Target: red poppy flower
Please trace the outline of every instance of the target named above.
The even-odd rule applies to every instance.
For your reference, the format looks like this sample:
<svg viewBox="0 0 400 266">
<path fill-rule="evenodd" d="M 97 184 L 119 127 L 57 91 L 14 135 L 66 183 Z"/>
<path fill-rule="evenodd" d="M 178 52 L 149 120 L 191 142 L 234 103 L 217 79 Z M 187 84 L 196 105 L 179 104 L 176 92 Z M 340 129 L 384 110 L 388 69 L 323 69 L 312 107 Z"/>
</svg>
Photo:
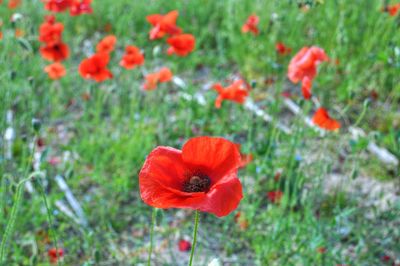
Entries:
<svg viewBox="0 0 400 266">
<path fill-rule="evenodd" d="M 97 44 L 96 49 L 97 53 L 108 53 L 112 52 L 115 48 L 115 45 L 117 41 L 117 38 L 113 35 L 109 35 L 104 38 Z"/>
<path fill-rule="evenodd" d="M 191 249 L 191 243 L 189 241 L 182 239 L 180 239 L 178 245 L 179 251 L 184 252 L 190 251 Z"/>
<path fill-rule="evenodd" d="M 61 259 L 64 255 L 64 250 L 60 248 L 57 250 L 56 248 L 52 248 L 48 250 L 48 254 L 50 261 L 52 264 L 56 264 L 60 258 Z"/>
<path fill-rule="evenodd" d="M 74 0 L 71 5 L 70 8 L 70 15 L 73 16 L 77 16 L 85 14 L 91 14 L 93 11 L 91 5 L 92 0 Z"/>
<path fill-rule="evenodd" d="M 70 8 L 71 4 L 72 4 L 72 0 L 42 0 L 43 3 L 45 3 L 45 9 L 49 11 L 56 12 L 62 12 Z"/>
<path fill-rule="evenodd" d="M 54 63 L 45 67 L 44 70 L 52 80 L 57 80 L 61 78 L 66 75 L 66 70 L 64 66 L 60 63 L 56 62 L 57 63 Z"/>
<path fill-rule="evenodd" d="M 65 43 L 61 42 L 57 42 L 50 45 L 46 45 L 40 48 L 40 52 L 43 58 L 47 60 L 52 61 L 59 62 L 65 60 L 69 55 L 69 49 L 67 45 Z"/>
<path fill-rule="evenodd" d="M 279 190 L 275 190 L 277 191 L 271 191 L 267 193 L 267 198 L 273 203 L 279 203 L 283 195 L 283 192 Z"/>
<path fill-rule="evenodd" d="M 155 14 L 147 16 L 146 18 L 147 20 L 153 27 L 149 33 L 149 36 L 151 40 L 158 39 L 163 37 L 167 34 L 170 35 L 174 35 L 179 34 L 183 31 L 178 27 L 176 25 L 176 21 L 179 15 L 179 11 L 175 10 L 163 15 L 159 14 Z"/>
<path fill-rule="evenodd" d="M 192 52 L 195 48 L 196 40 L 194 36 L 190 34 L 179 34 L 181 35 L 176 35 L 169 38 L 168 38 L 167 42 L 170 46 L 167 52 L 170 56 L 172 54 L 176 54 L 179 56 L 185 56 Z"/>
<path fill-rule="evenodd" d="M 321 62 L 329 60 L 323 49 L 314 46 L 312 47 L 305 47 L 300 50 L 292 59 L 289 64 L 288 74 L 288 78 L 294 83 L 302 82 L 303 84 L 302 88 L 304 99 L 311 99 L 311 91 L 312 81 L 315 77 L 317 73 L 317 67 Z"/>
<path fill-rule="evenodd" d="M 222 104 L 223 100 L 228 100 L 236 102 L 242 104 L 244 103 L 248 95 L 248 91 L 243 80 L 238 80 L 229 86 L 225 88 L 219 83 L 215 84 L 213 87 L 219 94 L 215 102 L 215 106 L 216 108 L 220 108 Z"/>
<path fill-rule="evenodd" d="M 292 49 L 288 47 L 284 44 L 282 42 L 278 42 L 275 46 L 277 53 L 283 56 L 287 55 L 291 53 Z"/>
<path fill-rule="evenodd" d="M 4 39 L 3 38 L 3 34 L 0 30 L 0 40 Z"/>
<path fill-rule="evenodd" d="M 23 0 L 9 0 L 8 4 L 8 8 L 13 9 L 14 9 L 20 6 L 22 1 Z"/>
<path fill-rule="evenodd" d="M 400 10 L 400 3 L 395 4 L 391 5 L 385 7 L 385 8 L 382 9 L 389 14 L 391 16 L 396 16 L 397 14 Z"/>
<path fill-rule="evenodd" d="M 132 69 L 136 67 L 144 64 L 144 56 L 140 50 L 140 49 L 135 46 L 127 46 L 125 50 L 125 54 L 123 56 L 122 60 L 120 61 L 120 65 L 125 68 L 128 69 Z"/>
<path fill-rule="evenodd" d="M 245 24 L 242 27 L 242 31 L 243 33 L 247 33 L 250 32 L 254 34 L 252 35 L 258 35 L 259 33 L 258 25 L 259 23 L 259 17 L 256 15 L 250 15 L 247 20 Z"/>
<path fill-rule="evenodd" d="M 331 131 L 338 130 L 341 126 L 339 122 L 331 118 L 328 113 L 326 109 L 322 108 L 319 108 L 314 115 L 312 120 L 314 124 L 323 129 Z"/>
<path fill-rule="evenodd" d="M 62 33 L 64 29 L 64 25 L 62 23 L 56 22 L 56 20 L 54 16 L 46 16 L 45 18 L 45 22 L 40 25 L 39 32 L 39 41 L 47 44 L 50 45 L 61 42 L 62 37 Z"/>
<path fill-rule="evenodd" d="M 79 72 L 82 77 L 86 79 L 91 79 L 96 81 L 97 82 L 102 82 L 113 77 L 112 73 L 111 73 L 107 67 L 108 64 L 110 59 L 109 54 L 105 53 L 97 53 L 92 56 L 82 61 L 79 67 Z"/>
<path fill-rule="evenodd" d="M 149 205 L 158 208 L 181 208 L 192 209 L 212 213 L 219 217 L 225 216 L 236 209 L 243 196 L 241 184 L 237 176 L 238 168 L 240 165 L 240 155 L 234 143 L 222 138 L 208 137 L 197 137 L 189 140 L 183 146 L 182 151 L 169 147 L 159 147 L 153 150 L 147 158 L 139 174 L 139 183 L 141 196 L 144 202 Z"/>
<path fill-rule="evenodd" d="M 157 72 L 149 74 L 145 77 L 146 81 L 143 86 L 143 89 L 146 90 L 153 90 L 157 88 L 158 83 L 163 83 L 168 82 L 172 80 L 173 75 L 170 69 L 165 67 L 164 67 Z"/>
</svg>

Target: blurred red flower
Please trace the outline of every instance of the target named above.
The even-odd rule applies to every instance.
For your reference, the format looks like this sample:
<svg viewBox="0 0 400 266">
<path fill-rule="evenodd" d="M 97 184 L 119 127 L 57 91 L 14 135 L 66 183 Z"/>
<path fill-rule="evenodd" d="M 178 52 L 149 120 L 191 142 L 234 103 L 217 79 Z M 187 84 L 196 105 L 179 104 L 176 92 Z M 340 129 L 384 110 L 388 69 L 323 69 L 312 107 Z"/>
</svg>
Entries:
<svg viewBox="0 0 400 266">
<path fill-rule="evenodd" d="M 191 243 L 189 241 L 182 239 L 180 239 L 178 245 L 179 251 L 184 252 L 190 251 L 191 249 Z"/>
<path fill-rule="evenodd" d="M 267 198 L 273 203 L 279 203 L 283 195 L 283 192 L 279 190 L 275 190 L 277 191 L 269 191 L 267 194 Z"/>
<path fill-rule="evenodd" d="M 250 32 L 254 34 L 252 35 L 258 35 L 259 33 L 258 25 L 259 23 L 259 18 L 258 16 L 253 14 L 249 16 L 246 22 L 242 27 L 242 31 L 243 33 L 247 33 Z"/>
<path fill-rule="evenodd" d="M 43 3 L 45 3 L 45 9 L 49 11 L 56 12 L 62 12 L 70 8 L 71 4 L 72 4 L 72 0 L 42 0 Z"/>
<path fill-rule="evenodd" d="M 213 85 L 213 89 L 217 91 L 219 94 L 215 102 L 215 106 L 216 108 L 220 108 L 222 104 L 223 100 L 228 100 L 242 104 L 244 103 L 248 95 L 248 91 L 243 80 L 238 80 L 229 86 L 225 88 L 219 83 Z"/>
<path fill-rule="evenodd" d="M 82 77 L 86 79 L 91 79 L 96 81 L 97 82 L 102 82 L 113 77 L 112 73 L 111 73 L 107 67 L 108 64 L 110 59 L 109 54 L 105 53 L 97 53 L 92 56 L 82 61 L 79 67 L 79 72 Z"/>
<path fill-rule="evenodd" d="M 333 131 L 338 130 L 341 126 L 339 122 L 331 118 L 328 113 L 326 109 L 322 108 L 319 108 L 314 115 L 312 120 L 314 124 L 321 128 L 326 130 Z"/>
<path fill-rule="evenodd" d="M 73 16 L 77 16 L 85 14 L 89 14 L 93 13 L 93 11 L 91 5 L 92 0 L 73 0 L 73 1 L 70 7 L 70 15 Z"/>
<path fill-rule="evenodd" d="M 52 61 L 59 62 L 64 60 L 69 57 L 69 49 L 67 45 L 65 43 L 61 42 L 56 42 L 58 43 L 48 44 L 40 48 L 40 52 L 43 58 L 47 60 Z"/>
<path fill-rule="evenodd" d="M 146 90 L 153 90 L 157 88 L 158 83 L 163 83 L 168 82 L 172 80 L 173 74 L 169 68 L 165 67 L 163 67 L 157 72 L 149 74 L 145 77 L 146 81 L 143 86 L 143 89 Z"/>
<path fill-rule="evenodd" d="M 192 52 L 195 48 L 196 40 L 194 36 L 190 34 L 179 34 L 181 35 L 176 35 L 169 38 L 168 38 L 167 42 L 170 46 L 167 52 L 169 55 L 176 54 L 179 56 L 185 56 Z"/>
<path fill-rule="evenodd" d="M 234 143 L 222 138 L 210 137 L 198 137 L 188 140 L 183 146 L 182 151 L 169 147 L 158 147 L 149 154 L 139 174 L 139 183 L 141 196 L 144 202 L 149 205 L 158 208 L 179 208 L 192 209 L 212 213 L 219 217 L 226 216 L 236 209 L 243 196 L 241 184 L 237 176 L 238 168 L 240 165 L 240 155 L 238 150 Z"/>
<path fill-rule="evenodd" d="M 8 8 L 13 9 L 14 9 L 20 6 L 22 2 L 22 0 L 9 0 L 8 4 Z"/>
<path fill-rule="evenodd" d="M 96 49 L 97 53 L 108 53 L 112 52 L 115 48 L 115 47 L 117 40 L 116 36 L 112 35 L 109 35 L 105 37 L 97 44 Z"/>
<path fill-rule="evenodd" d="M 57 63 L 54 63 L 45 67 L 44 70 L 48 75 L 50 79 L 57 80 L 61 78 L 66 75 L 66 70 L 64 66 L 60 63 L 56 62 Z"/>
<path fill-rule="evenodd" d="M 140 49 L 135 46 L 130 45 L 126 47 L 125 52 L 121 61 L 120 62 L 120 66 L 121 66 L 127 69 L 132 69 L 136 67 L 144 64 L 144 56 L 140 50 Z"/>
<path fill-rule="evenodd" d="M 400 3 L 396 3 L 398 4 L 389 5 L 382 9 L 386 12 L 391 16 L 396 16 L 397 14 L 400 10 Z"/>
<path fill-rule="evenodd" d="M 317 67 L 321 62 L 330 60 L 329 59 L 322 48 L 314 46 L 310 47 L 305 47 L 300 50 L 292 59 L 289 64 L 288 73 L 288 78 L 294 83 L 302 82 L 302 89 L 303 95 L 305 99 L 311 99 L 311 93 L 312 81 L 317 73 Z"/>
<path fill-rule="evenodd" d="M 147 20 L 153 27 L 149 33 L 149 36 L 151 40 L 158 39 L 163 37 L 167 34 L 170 35 L 174 35 L 179 34 L 183 31 L 178 27 L 176 25 L 176 21 L 180 13 L 176 10 L 174 10 L 164 15 L 158 14 L 153 14 L 146 17 Z"/>
<path fill-rule="evenodd" d="M 46 16 L 45 18 L 45 22 L 42 23 L 39 28 L 39 41 L 47 44 L 50 45 L 57 43 L 59 43 L 62 39 L 62 34 L 64 29 L 64 25 L 60 22 L 56 22 L 56 18 L 53 16 Z"/>
<path fill-rule="evenodd" d="M 322 254 L 326 253 L 327 249 L 324 247 L 318 247 L 317 250 L 318 253 Z"/>
<path fill-rule="evenodd" d="M 286 46 L 284 43 L 280 42 L 278 42 L 275 46 L 277 53 L 284 56 L 290 54 L 292 50 L 291 48 Z"/>
<path fill-rule="evenodd" d="M 64 250 L 60 248 L 57 250 L 56 248 L 52 248 L 48 250 L 48 255 L 51 263 L 53 264 L 57 264 L 59 259 L 61 259 L 64 255 Z"/>
</svg>

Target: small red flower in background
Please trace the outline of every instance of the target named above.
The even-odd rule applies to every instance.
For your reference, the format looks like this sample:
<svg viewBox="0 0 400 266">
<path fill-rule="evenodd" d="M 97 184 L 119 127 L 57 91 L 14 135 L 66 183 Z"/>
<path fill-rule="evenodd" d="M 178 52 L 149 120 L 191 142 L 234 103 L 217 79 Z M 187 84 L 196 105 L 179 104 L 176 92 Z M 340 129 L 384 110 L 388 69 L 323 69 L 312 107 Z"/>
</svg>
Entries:
<svg viewBox="0 0 400 266">
<path fill-rule="evenodd" d="M 56 12 L 63 12 L 70 8 L 71 4 L 72 4 L 72 0 L 42 0 L 43 3 L 45 3 L 45 9 L 49 11 Z"/>
<path fill-rule="evenodd" d="M 128 70 L 144 64 L 144 56 L 140 50 L 140 49 L 135 46 L 132 46 L 130 45 L 126 47 L 125 52 L 121 61 L 120 60 L 120 65 Z"/>
<path fill-rule="evenodd" d="M 64 66 L 60 63 L 56 62 L 57 63 L 54 63 L 45 67 L 44 70 L 48 75 L 50 79 L 57 80 L 65 76 L 66 74 L 66 70 Z"/>
<path fill-rule="evenodd" d="M 170 46 L 167 51 L 168 55 L 176 54 L 179 56 L 185 56 L 192 52 L 195 48 L 196 40 L 194 36 L 190 34 L 179 34 L 181 35 L 176 35 L 169 38 L 168 38 L 167 42 Z"/>
<path fill-rule="evenodd" d="M 52 248 L 48 250 L 48 255 L 51 263 L 54 264 L 58 263 L 58 260 L 63 258 L 62 257 L 64 256 L 64 250 L 60 248 L 57 250 L 56 248 Z"/>
<path fill-rule="evenodd" d="M 291 48 L 286 46 L 286 45 L 281 42 L 278 42 L 275 46 L 276 50 L 278 54 L 284 56 L 290 54 L 292 50 Z"/>
<path fill-rule="evenodd" d="M 317 250 L 318 253 L 322 254 L 326 253 L 327 249 L 324 247 L 318 247 Z"/>
<path fill-rule="evenodd" d="M 383 262 L 387 262 L 385 263 L 390 262 L 392 261 L 392 258 L 388 255 L 384 255 L 381 257 L 381 261 Z"/>
<path fill-rule="evenodd" d="M 22 0 L 9 0 L 8 4 L 8 8 L 13 9 L 14 9 L 20 6 L 22 2 Z"/>
<path fill-rule="evenodd" d="M 149 74 L 145 77 L 146 81 L 143 86 L 143 89 L 146 90 L 153 90 L 157 88 L 158 83 L 163 83 L 168 82 L 172 80 L 173 74 L 169 68 L 165 67 L 163 67 L 157 72 Z"/>
<path fill-rule="evenodd" d="M 179 239 L 178 245 L 179 251 L 184 252 L 186 252 L 191 250 L 191 243 L 189 241 L 182 239 L 180 241 Z"/>
<path fill-rule="evenodd" d="M 242 31 L 243 33 L 247 33 L 250 32 L 254 34 L 252 35 L 258 35 L 259 33 L 258 25 L 259 23 L 259 17 L 256 15 L 250 15 L 247 20 L 245 24 L 242 27 Z"/>
<path fill-rule="evenodd" d="M 82 61 L 79 67 L 79 72 L 82 77 L 86 79 L 91 79 L 96 81 L 97 82 L 102 82 L 113 77 L 112 73 L 111 73 L 107 67 L 108 64 L 110 60 L 110 58 L 109 54 L 105 53 L 97 53 L 92 56 Z"/>
<path fill-rule="evenodd" d="M 340 129 L 341 126 L 339 122 L 331 118 L 328 113 L 326 109 L 322 108 L 319 108 L 314 115 L 312 120 L 314 124 L 321 128 L 326 130 L 333 131 Z"/>
<path fill-rule="evenodd" d="M 70 15 L 73 16 L 77 16 L 85 14 L 89 14 L 93 13 L 93 8 L 92 10 L 91 4 L 92 0 L 73 0 L 73 1 L 70 7 Z"/>
<path fill-rule="evenodd" d="M 63 42 L 60 42 L 52 44 L 40 47 L 40 52 L 43 58 L 50 61 L 60 62 L 68 58 L 69 56 L 69 50 L 68 46 L 64 43 Z"/>
<path fill-rule="evenodd" d="M 60 22 L 56 22 L 56 20 L 54 16 L 46 16 L 45 18 L 45 22 L 44 22 L 40 25 L 39 32 L 39 41 L 47 44 L 50 45 L 57 43 L 59 43 L 62 39 L 62 34 L 64 29 L 64 25 Z"/>
<path fill-rule="evenodd" d="M 283 195 L 283 192 L 279 190 L 275 190 L 277 191 L 271 191 L 267 193 L 267 198 L 273 203 L 279 203 Z"/>
<path fill-rule="evenodd" d="M 97 44 L 96 49 L 97 53 L 111 53 L 115 48 L 115 47 L 117 40 L 116 36 L 112 35 L 109 35 L 105 37 Z"/>
<path fill-rule="evenodd" d="M 159 14 L 155 14 L 147 16 L 146 18 L 147 20 L 153 27 L 149 33 L 150 40 L 154 40 L 157 39 L 162 38 L 166 35 L 174 35 L 179 34 L 183 31 L 178 27 L 176 25 L 176 21 L 179 15 L 179 11 L 175 10 L 163 15 Z"/>
<path fill-rule="evenodd" d="M 237 176 L 238 169 L 241 161 L 239 152 L 235 144 L 223 138 L 209 137 L 197 137 L 189 140 L 184 144 L 182 150 L 178 150 L 170 147 L 158 147 L 149 154 L 139 174 L 139 179 L 140 193 L 143 201 L 149 205 L 158 208 L 180 208 L 197 210 L 214 214 L 219 217 L 226 216 L 236 209 L 243 196 L 241 184 Z"/>
<path fill-rule="evenodd" d="M 288 79 L 294 83 L 302 82 L 302 89 L 303 95 L 305 99 L 311 99 L 311 91 L 312 81 L 315 77 L 317 73 L 317 67 L 321 62 L 330 60 L 329 59 L 322 48 L 314 46 L 310 47 L 305 47 L 300 50 L 292 59 L 289 64 L 288 73 Z"/>
<path fill-rule="evenodd" d="M 216 108 L 220 108 L 224 100 L 228 100 L 242 104 L 244 103 L 248 95 L 249 94 L 247 89 L 243 80 L 238 80 L 229 86 L 225 88 L 219 83 L 213 85 L 213 89 L 216 90 L 219 94 L 215 102 L 215 106 Z"/>
<path fill-rule="evenodd" d="M 43 58 L 47 60 L 52 61 L 59 62 L 65 60 L 69 55 L 69 49 L 67 45 L 62 42 L 62 35 L 64 28 L 63 24 L 56 21 L 55 16 L 45 16 L 45 22 L 42 23 L 39 28 L 39 41 L 45 44 L 40 48 L 40 52 Z"/>
<path fill-rule="evenodd" d="M 396 3 L 398 4 L 389 5 L 384 8 L 383 7 L 383 11 L 387 12 L 390 16 L 396 16 L 400 10 L 400 3 Z"/>
</svg>

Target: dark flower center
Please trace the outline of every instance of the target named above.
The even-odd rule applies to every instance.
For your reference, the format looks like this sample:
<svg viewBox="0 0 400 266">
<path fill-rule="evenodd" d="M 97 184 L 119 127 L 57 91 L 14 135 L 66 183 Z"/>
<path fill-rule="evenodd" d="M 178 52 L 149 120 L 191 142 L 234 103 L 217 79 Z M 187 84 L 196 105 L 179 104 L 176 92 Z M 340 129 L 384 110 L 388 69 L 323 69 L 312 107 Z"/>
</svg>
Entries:
<svg viewBox="0 0 400 266">
<path fill-rule="evenodd" d="M 183 191 L 186 192 L 204 192 L 208 191 L 209 187 L 210 187 L 211 181 L 209 177 L 205 175 L 195 174 L 187 179 L 184 183 L 183 186 Z"/>
</svg>

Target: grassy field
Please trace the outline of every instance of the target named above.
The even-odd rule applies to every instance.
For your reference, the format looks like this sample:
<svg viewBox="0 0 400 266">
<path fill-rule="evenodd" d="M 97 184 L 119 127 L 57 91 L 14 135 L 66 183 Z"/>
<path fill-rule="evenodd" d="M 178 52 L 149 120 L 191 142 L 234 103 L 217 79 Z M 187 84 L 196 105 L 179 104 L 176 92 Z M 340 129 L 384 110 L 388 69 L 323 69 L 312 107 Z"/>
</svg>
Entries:
<svg viewBox="0 0 400 266">
<path fill-rule="evenodd" d="M 148 154 L 158 145 L 180 148 L 189 138 L 197 136 L 220 136 L 240 144 L 242 153 L 253 155 L 253 160 L 238 173 L 245 195 L 237 210 L 224 218 L 201 212 L 194 265 L 206 265 L 215 258 L 225 265 L 400 265 L 400 166 L 382 161 L 371 150 L 369 144 L 374 143 L 400 160 L 400 16 L 391 16 L 381 11 L 385 1 L 371 0 L 327 0 L 307 6 L 288 0 L 178 0 L 98 0 L 93 3 L 93 14 L 73 17 L 66 13 L 56 14 L 57 20 L 64 24 L 63 40 L 70 46 L 70 56 L 64 63 L 68 74 L 59 81 L 51 81 L 43 70 L 48 63 L 39 54 L 38 28 L 47 12 L 40 1 L 23 0 L 21 6 L 12 10 L 0 3 L 0 31 L 4 34 L 0 44 L 0 132 L 3 137 L 0 143 L 0 240 L 8 239 L 3 247 L 4 265 L 50 265 L 48 250 L 61 247 L 64 253 L 58 265 L 146 265 L 150 240 L 152 208 L 142 202 L 139 191 L 138 174 Z M 316 102 L 302 100 L 300 85 L 294 85 L 286 78 L 289 61 L 302 47 L 313 45 L 323 48 L 331 60 L 321 64 L 313 86 L 313 94 L 343 126 L 339 131 L 321 133 L 304 123 L 304 116 L 312 117 Z M 190 253 L 178 250 L 179 239 L 192 240 L 194 212 L 190 210 L 156 210 L 152 265 L 187 265 Z M 196 50 L 185 58 L 165 55 L 166 44 L 162 40 L 150 41 L 148 36 L 151 26 L 146 20 L 147 15 L 172 11 L 179 10 L 178 25 L 196 37 Z M 115 77 L 101 84 L 83 79 L 78 72 L 79 63 L 92 52 L 98 41 L 108 34 L 113 34 L 119 39 L 108 66 Z M 250 96 L 256 106 L 270 115 L 272 120 L 269 124 L 246 106 L 226 101 L 219 110 L 213 105 L 218 93 L 209 89 L 211 84 L 239 76 L 252 85 Z M 176 82 L 162 84 L 154 91 L 142 91 L 143 76 L 162 66 L 170 67 Z M 127 44 L 133 44 L 143 49 L 146 60 L 145 65 L 131 71 L 123 70 L 118 64 Z M 253 12 L 260 17 L 260 35 L 242 34 L 241 27 Z M 277 54 L 274 45 L 281 41 L 293 49 L 287 57 Z M 291 94 L 291 102 L 300 108 L 301 114 L 292 114 L 283 92 Z M 283 198 L 274 204 L 268 196 L 268 191 L 283 191 Z M 72 207 L 70 191 L 82 208 L 82 214 Z M 15 12 L 23 16 L 15 22 L 9 20 Z M 353 128 L 366 133 L 356 139 Z M 281 123 L 290 129 L 290 133 L 279 130 Z M 23 31 L 22 37 L 14 37 L 16 28 Z M 72 217 L 62 206 L 72 209 Z M 66 181 L 67 189 L 59 184 Z"/>
</svg>

